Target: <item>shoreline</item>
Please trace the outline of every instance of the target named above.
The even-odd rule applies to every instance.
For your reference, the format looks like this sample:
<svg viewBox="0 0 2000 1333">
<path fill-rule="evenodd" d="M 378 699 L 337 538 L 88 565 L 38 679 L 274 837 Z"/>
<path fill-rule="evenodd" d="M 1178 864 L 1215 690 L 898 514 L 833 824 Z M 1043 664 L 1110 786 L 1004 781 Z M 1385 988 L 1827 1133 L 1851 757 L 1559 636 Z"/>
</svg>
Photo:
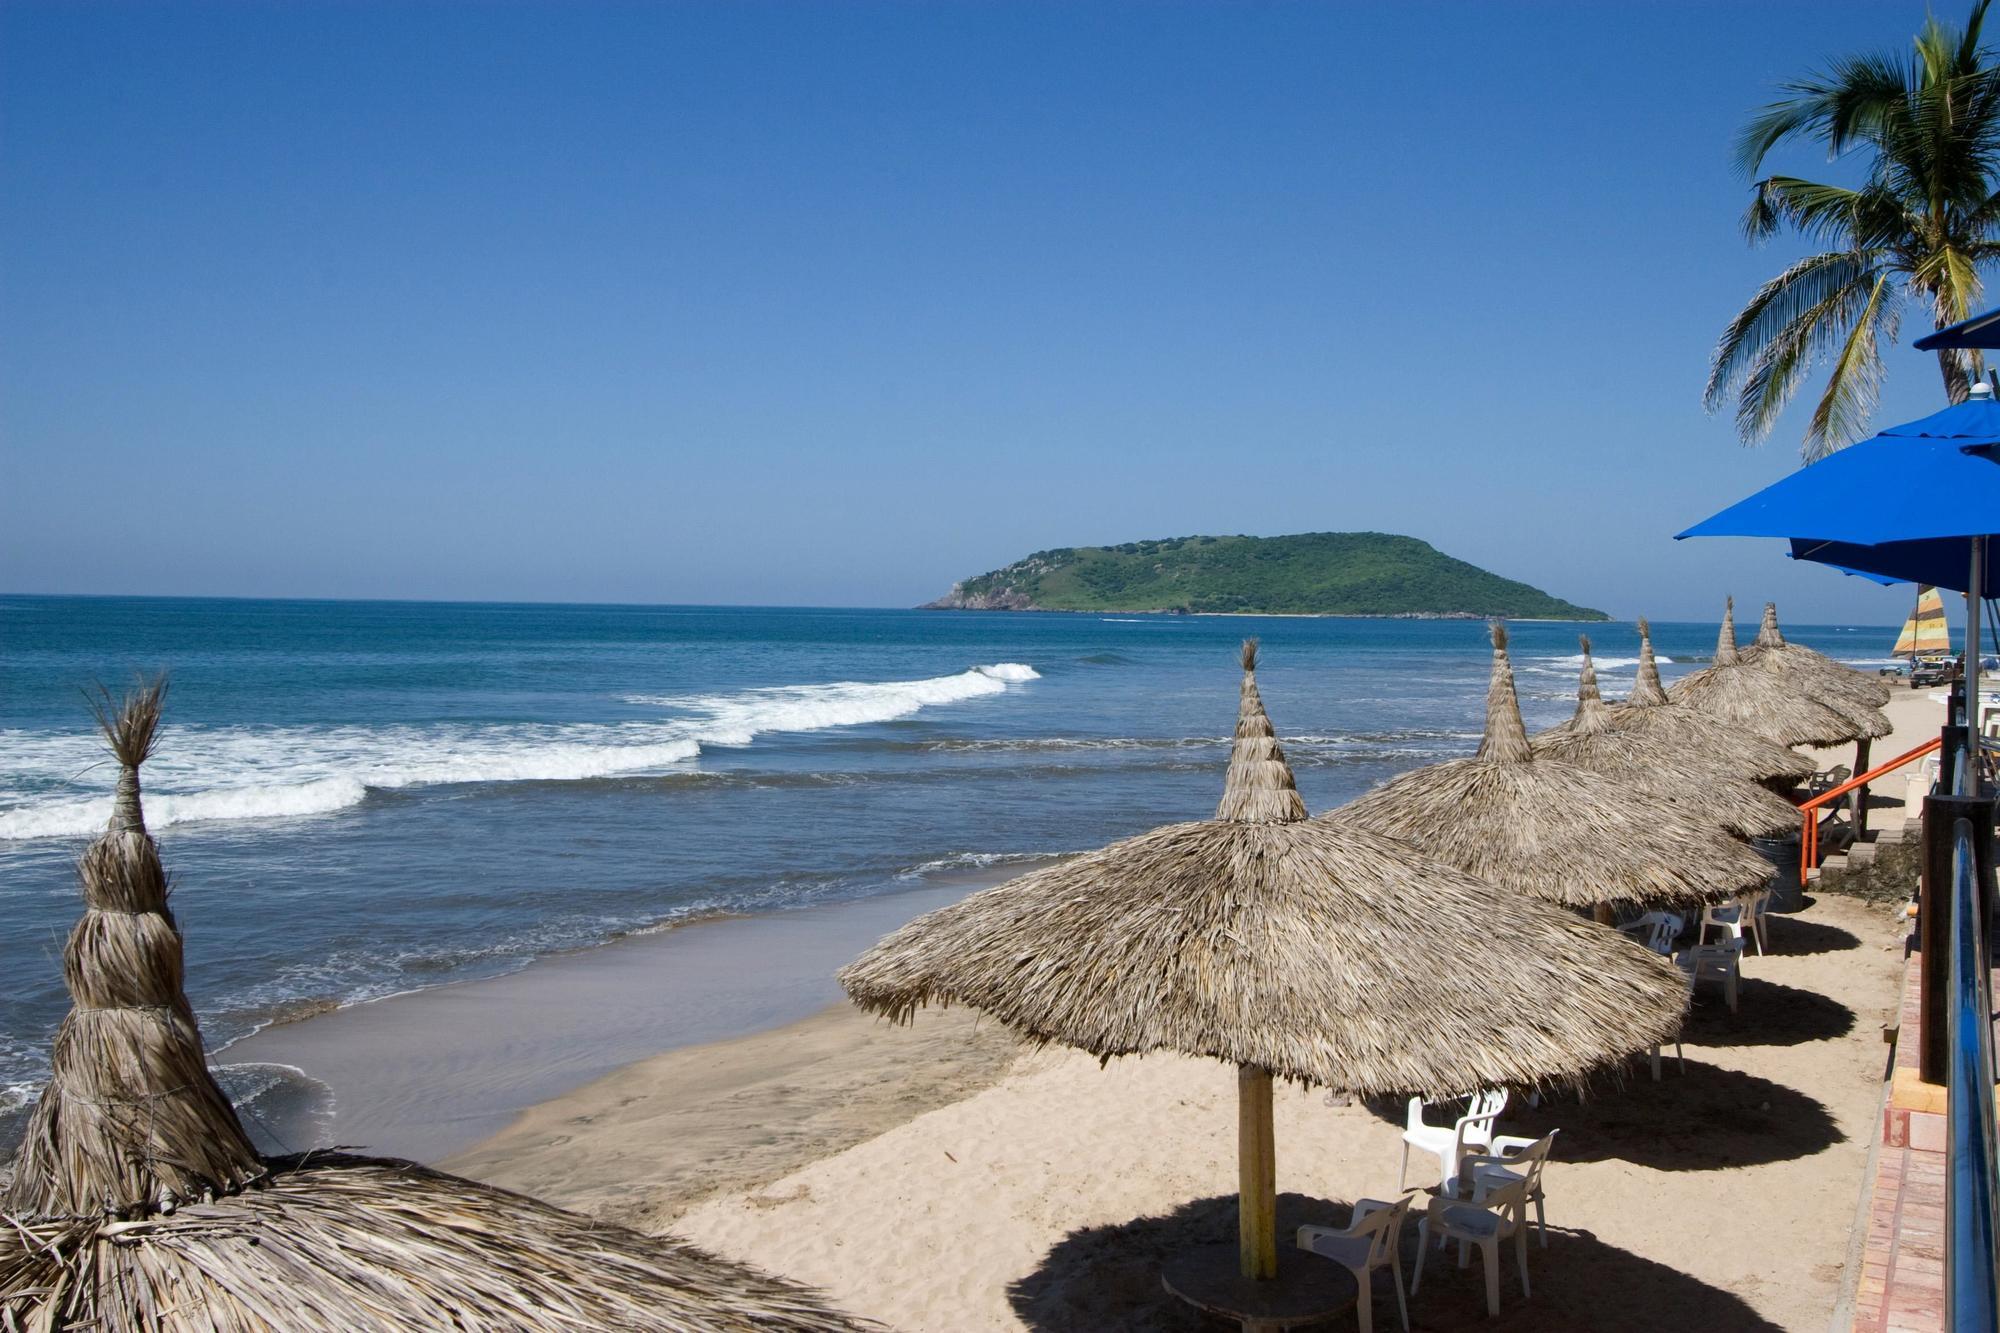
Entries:
<svg viewBox="0 0 2000 1333">
<path fill-rule="evenodd" d="M 430 1162 L 472 1149 L 539 1107 L 651 1058 L 762 1034 L 820 1015 L 843 998 L 832 972 L 913 917 L 1001 881 L 1023 868 L 1013 865 L 962 871 L 936 881 L 860 898 L 765 914 L 716 916 L 544 957 L 508 973 L 414 990 L 270 1025 L 214 1051 L 211 1060 L 229 1080 L 257 1088 L 244 1104 L 247 1123 L 268 1148 L 290 1151 L 335 1144 Z"/>
</svg>

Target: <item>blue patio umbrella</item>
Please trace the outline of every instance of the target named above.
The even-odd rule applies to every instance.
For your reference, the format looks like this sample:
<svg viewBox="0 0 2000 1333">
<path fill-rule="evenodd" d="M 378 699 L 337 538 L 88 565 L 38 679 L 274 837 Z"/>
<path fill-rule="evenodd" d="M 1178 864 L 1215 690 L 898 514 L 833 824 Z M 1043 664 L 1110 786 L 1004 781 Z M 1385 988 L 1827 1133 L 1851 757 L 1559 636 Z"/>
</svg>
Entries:
<svg viewBox="0 0 2000 1333">
<path fill-rule="evenodd" d="M 1984 592 L 1997 586 L 1992 536 L 2000 533 L 2000 408 L 1989 385 L 1977 384 L 1968 400 L 1917 421 L 1891 428 L 1798 471 L 1678 534 L 1677 538 L 1704 536 L 1788 538 L 1792 555 L 1853 572 L 1928 583 L 1968 594 L 1967 678 L 1970 697 L 1978 698 L 1979 618 L 1976 608 Z"/>
<path fill-rule="evenodd" d="M 2000 349 L 2000 309 L 1980 314 L 1917 339 L 1914 344 L 1915 349 L 1929 351 L 1943 349 Z"/>
</svg>

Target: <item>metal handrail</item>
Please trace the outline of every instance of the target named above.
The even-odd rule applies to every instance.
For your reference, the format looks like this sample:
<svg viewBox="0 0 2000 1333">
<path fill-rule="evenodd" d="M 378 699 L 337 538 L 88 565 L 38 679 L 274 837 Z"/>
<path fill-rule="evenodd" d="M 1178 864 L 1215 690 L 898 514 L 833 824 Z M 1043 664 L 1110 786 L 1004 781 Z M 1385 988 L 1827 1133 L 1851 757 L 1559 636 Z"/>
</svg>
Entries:
<svg viewBox="0 0 2000 1333">
<path fill-rule="evenodd" d="M 1801 832 L 1800 881 L 1802 885 L 1808 882 L 1809 871 L 1818 864 L 1818 811 L 1821 807 L 1850 792 L 1940 748 L 1943 737 L 1934 737 L 1921 745 L 1835 787 L 1818 794 L 1799 804 L 1803 820 Z"/>
<path fill-rule="evenodd" d="M 2000 1329 L 2000 1186 L 2000 1130 L 1996 1130 L 1990 973 L 1985 938 L 1987 895 L 1980 875 L 1972 822 L 1962 818 L 1954 822 L 1951 882 L 1951 972 L 1947 1021 L 1949 1033 L 1945 1277 L 1951 1329 Z"/>
</svg>

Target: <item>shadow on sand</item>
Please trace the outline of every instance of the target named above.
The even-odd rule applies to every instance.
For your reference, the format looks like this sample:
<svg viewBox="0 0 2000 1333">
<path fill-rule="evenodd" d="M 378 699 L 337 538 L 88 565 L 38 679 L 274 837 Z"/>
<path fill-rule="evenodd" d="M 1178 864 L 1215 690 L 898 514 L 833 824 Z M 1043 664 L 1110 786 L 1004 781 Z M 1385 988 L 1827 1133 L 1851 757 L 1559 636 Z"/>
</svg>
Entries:
<svg viewBox="0 0 2000 1333">
<path fill-rule="evenodd" d="M 1622 1083 L 1596 1085 L 1583 1097 L 1545 1099 L 1538 1108 L 1517 1099 L 1500 1119 L 1504 1133 L 1534 1138 L 1560 1128 L 1554 1156 L 1560 1161 L 1620 1160 L 1659 1170 L 1715 1170 L 1803 1158 L 1820 1152 L 1845 1138 L 1822 1102 L 1791 1087 L 1751 1074 L 1688 1058 L 1684 1071 L 1669 1049 L 1662 1062 L 1662 1081 L 1654 1083 L 1642 1063 Z"/>
<path fill-rule="evenodd" d="M 1653 1082 L 1644 1060 L 1627 1065 L 1619 1077 L 1601 1077 L 1581 1094 L 1546 1096 L 1538 1107 L 1516 1094 L 1500 1118 L 1501 1133 L 1535 1139 L 1556 1128 L 1561 1131 L 1554 1150 L 1557 1161 L 1621 1160 L 1660 1170 L 1715 1170 L 1809 1157 L 1845 1139 L 1824 1105 L 1811 1096 L 1762 1077 L 1688 1058 L 1684 1069 L 1669 1047 L 1663 1054 L 1661 1082 Z M 1405 1119 L 1405 1101 L 1370 1101 L 1368 1110 L 1399 1126 Z M 1463 1110 L 1460 1104 L 1435 1104 L 1425 1112 L 1429 1122 L 1447 1124 Z M 1419 1153 L 1411 1154 L 1411 1183 L 1431 1183 L 1420 1174 L 1427 1169 L 1435 1176 L 1435 1161 Z"/>
<path fill-rule="evenodd" d="M 1533 1297 L 1523 1300 L 1509 1252 L 1503 1273 L 1500 1317 L 1487 1318 L 1479 1256 L 1460 1272 L 1451 1252 L 1433 1252 L 1426 1264 L 1423 1290 L 1409 1303 L 1413 1331 L 1472 1329 L 1503 1331 L 1619 1329 L 1681 1333 L 1690 1328 L 1758 1331 L 1777 1329 L 1735 1295 L 1579 1232 L 1552 1227 L 1546 1251 L 1530 1244 L 1529 1268 Z M 1054 1246 L 1035 1270 L 1009 1287 L 1010 1304 L 1025 1326 L 1046 1333 L 1111 1333 L 1145 1330 L 1193 1332 L 1216 1328 L 1163 1291 L 1158 1275 L 1163 1261 L 1192 1246 L 1232 1241 L 1236 1231 L 1236 1199 L 1227 1195 L 1192 1202 L 1169 1214 L 1074 1231 Z M 1287 1193 L 1278 1198 L 1279 1243 L 1288 1245 L 1299 1224 L 1347 1222 L 1349 1204 Z M 1373 1305 L 1376 1329 L 1397 1329 L 1394 1294 L 1385 1272 L 1376 1274 Z M 1414 1268 L 1417 1247 L 1414 1212 L 1402 1245 L 1405 1282 Z M 1336 1331 L 1355 1327 L 1351 1313 L 1319 1326 Z"/>
<path fill-rule="evenodd" d="M 1770 953 L 1775 956 L 1791 956 L 1840 952 L 1858 948 L 1861 943 L 1859 938 L 1843 928 L 1793 915 L 1774 915 L 1767 919 Z"/>
<path fill-rule="evenodd" d="M 1739 1012 L 1730 1013 L 1719 987 L 1709 982 L 1699 988 L 1684 1028 L 1685 1044 L 1714 1047 L 1787 1046 L 1842 1037 L 1854 1030 L 1857 1015 L 1847 1005 L 1817 992 L 1744 975 L 1739 982 Z"/>
</svg>

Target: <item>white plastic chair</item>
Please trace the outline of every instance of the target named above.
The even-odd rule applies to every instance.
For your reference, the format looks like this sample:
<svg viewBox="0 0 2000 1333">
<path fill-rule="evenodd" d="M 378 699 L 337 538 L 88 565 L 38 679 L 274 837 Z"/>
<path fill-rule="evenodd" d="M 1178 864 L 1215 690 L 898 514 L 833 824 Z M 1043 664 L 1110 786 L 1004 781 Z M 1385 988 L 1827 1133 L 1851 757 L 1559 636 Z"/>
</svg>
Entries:
<svg viewBox="0 0 2000 1333">
<path fill-rule="evenodd" d="M 1401 1166 L 1399 1170 L 1399 1189 L 1405 1186 L 1411 1147 L 1434 1154 L 1440 1162 L 1439 1182 L 1456 1175 L 1459 1162 L 1467 1152 L 1489 1149 L 1497 1117 L 1505 1108 L 1508 1094 L 1504 1088 L 1479 1092 L 1473 1099 L 1466 1114 L 1449 1127 L 1428 1124 L 1422 1119 L 1426 1104 L 1421 1097 L 1412 1097 L 1408 1103 Z"/>
<path fill-rule="evenodd" d="M 1634 920 L 1620 924 L 1616 928 L 1620 933 L 1629 935 L 1651 951 L 1662 956 L 1672 956 L 1674 943 L 1685 928 L 1685 920 L 1677 914 L 1661 911 L 1650 911 Z"/>
<path fill-rule="evenodd" d="M 1526 1219 L 1527 1181 L 1515 1178 L 1511 1183 L 1495 1187 L 1477 1202 L 1441 1194 L 1432 1196 L 1419 1227 L 1419 1254 L 1410 1289 L 1413 1297 L 1417 1292 L 1433 1233 L 1443 1242 L 1455 1240 L 1461 1243 L 1460 1266 L 1466 1262 L 1466 1246 L 1478 1246 L 1482 1255 L 1489 1317 L 1499 1314 L 1499 1243 L 1513 1237 L 1523 1297 L 1531 1295 L 1527 1268 Z"/>
<path fill-rule="evenodd" d="M 1326 1257 L 1348 1269 L 1356 1279 L 1359 1291 L 1356 1308 L 1359 1333 L 1372 1333 L 1371 1273 L 1376 1268 L 1387 1267 L 1392 1273 L 1402 1329 L 1408 1333 L 1409 1323 L 1400 1263 L 1400 1235 L 1413 1198 L 1407 1193 L 1393 1203 L 1371 1199 L 1356 1200 L 1347 1229 L 1308 1225 L 1297 1230 L 1297 1248 Z"/>
<path fill-rule="evenodd" d="M 1771 890 L 1767 888 L 1744 895 L 1741 900 L 1743 907 L 1743 916 L 1749 926 L 1759 956 L 1763 956 L 1767 950 L 1769 905 L 1773 895 Z"/>
<path fill-rule="evenodd" d="M 1744 942 L 1739 926 L 1739 933 L 1712 944 L 1702 944 L 1681 950 L 1674 961 L 1689 978 L 1691 986 L 1710 979 L 1721 981 L 1729 1010 L 1734 1014 L 1738 1008 L 1738 987 Z"/>
<path fill-rule="evenodd" d="M 1699 945 L 1708 945 L 1711 929 L 1724 938 L 1742 940 L 1748 938 L 1754 939 L 1756 934 L 1755 918 L 1749 902 L 1750 894 L 1728 904 L 1716 904 L 1705 907 L 1699 924 L 1697 941 Z M 1762 953 L 1761 942 L 1757 950 Z"/>
<path fill-rule="evenodd" d="M 1518 1179 L 1526 1182 L 1526 1199 L 1534 1205 L 1536 1229 L 1541 1247 L 1548 1248 L 1544 1206 L 1545 1199 L 1542 1176 L 1559 1129 L 1553 1129 L 1540 1139 L 1496 1135 L 1492 1142 L 1492 1155 L 1470 1155 L 1461 1163 L 1460 1176 L 1470 1176 L 1474 1183 L 1474 1201 L 1480 1201 L 1510 1181 Z"/>
</svg>

